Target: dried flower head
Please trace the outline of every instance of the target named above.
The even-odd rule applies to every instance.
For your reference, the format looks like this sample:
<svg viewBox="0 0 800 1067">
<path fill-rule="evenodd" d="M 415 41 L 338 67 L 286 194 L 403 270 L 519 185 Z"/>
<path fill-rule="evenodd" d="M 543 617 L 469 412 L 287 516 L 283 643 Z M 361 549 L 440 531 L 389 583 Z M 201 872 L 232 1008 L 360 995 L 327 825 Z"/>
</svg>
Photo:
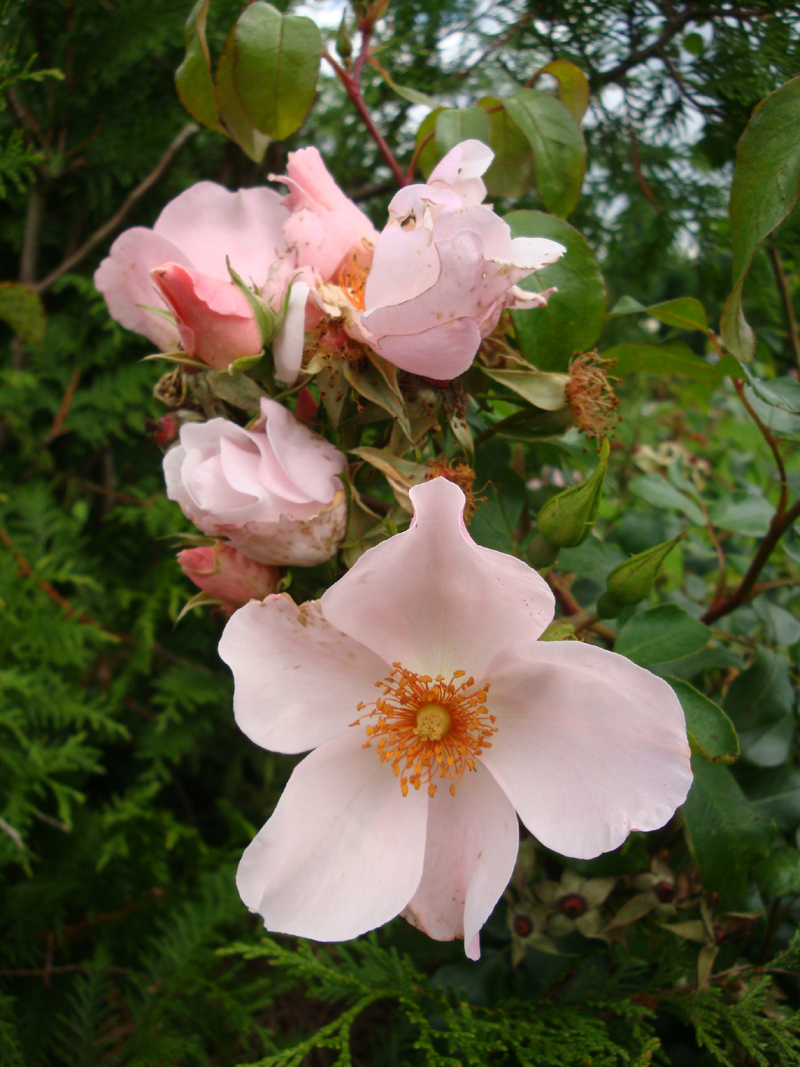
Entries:
<svg viewBox="0 0 800 1067">
<path fill-rule="evenodd" d="M 468 465 L 459 463 L 454 465 L 445 457 L 439 457 L 429 462 L 430 469 L 424 480 L 429 481 L 437 477 L 442 477 L 455 484 L 461 489 L 466 498 L 464 514 L 465 523 L 469 523 L 475 512 L 479 503 L 485 501 L 486 497 L 476 498 L 473 489 L 476 475 L 474 470 Z"/>
<path fill-rule="evenodd" d="M 596 350 L 575 356 L 571 361 L 568 370 L 570 379 L 565 389 L 567 400 L 574 414 L 577 425 L 588 436 L 598 440 L 612 436 L 620 417 L 617 413 L 619 401 L 610 382 L 609 374 L 614 362 L 603 359 Z"/>
</svg>

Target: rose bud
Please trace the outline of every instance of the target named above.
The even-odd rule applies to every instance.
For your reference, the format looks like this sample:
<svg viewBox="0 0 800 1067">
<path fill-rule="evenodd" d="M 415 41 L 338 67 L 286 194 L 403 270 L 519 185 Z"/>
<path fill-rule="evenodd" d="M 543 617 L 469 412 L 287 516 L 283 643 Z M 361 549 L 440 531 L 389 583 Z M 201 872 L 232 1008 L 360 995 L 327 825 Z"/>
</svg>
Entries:
<svg viewBox="0 0 800 1067">
<path fill-rule="evenodd" d="M 224 541 L 218 541 L 214 545 L 185 549 L 178 553 L 177 560 L 185 575 L 199 588 L 210 595 L 234 607 L 240 607 L 252 599 L 259 600 L 274 592 L 280 577 L 279 568 L 254 561 Z"/>
</svg>

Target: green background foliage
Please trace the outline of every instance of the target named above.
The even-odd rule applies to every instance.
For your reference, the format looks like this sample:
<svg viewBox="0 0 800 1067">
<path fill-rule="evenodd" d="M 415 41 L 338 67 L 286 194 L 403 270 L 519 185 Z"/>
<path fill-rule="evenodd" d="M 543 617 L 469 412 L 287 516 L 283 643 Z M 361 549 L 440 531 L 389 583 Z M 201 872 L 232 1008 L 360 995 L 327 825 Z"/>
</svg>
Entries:
<svg viewBox="0 0 800 1067">
<path fill-rule="evenodd" d="M 595 607 L 615 566 L 682 533 L 647 598 L 600 624 L 599 637 L 675 685 L 692 730 L 696 781 L 686 806 L 661 832 L 633 835 L 618 852 L 582 863 L 537 850 L 528 881 L 616 878 L 605 912 L 618 933 L 602 941 L 573 930 L 555 939 L 558 954 L 515 942 L 508 920 L 530 889 L 516 886 L 485 926 L 481 963 L 466 962 L 461 944 L 434 944 L 400 920 L 348 946 L 319 946 L 266 937 L 240 902 L 232 879 L 242 850 L 272 810 L 295 761 L 256 749 L 233 725 L 230 676 L 215 654 L 222 620 L 206 608 L 175 622 L 192 589 L 175 564 L 174 542 L 190 526 L 164 493 L 153 423 L 164 411 L 151 393 L 161 373 L 144 342 L 112 322 L 90 276 L 121 226 L 150 225 L 168 199 L 201 178 L 238 188 L 282 171 L 291 148 L 317 144 L 338 181 L 381 226 L 395 182 L 339 83 L 324 65 L 306 122 L 303 99 L 278 123 L 249 85 L 224 99 L 217 64 L 243 4 L 214 0 L 208 10 L 208 70 L 215 72 L 219 111 L 184 0 L 5 0 L 0 27 L 0 331 L 0 649 L 0 1063 L 12 1065 L 426 1065 L 800 1065 L 797 923 L 800 893 L 800 769 L 797 764 L 800 531 L 790 527 L 743 602 L 720 617 L 699 619 L 744 577 L 781 497 L 772 453 L 725 374 L 740 377 L 746 402 L 781 441 L 790 499 L 800 496 L 797 309 L 800 272 L 797 211 L 766 233 L 794 204 L 788 186 L 768 227 L 732 234 L 727 208 L 737 144 L 757 104 L 798 74 L 800 11 L 782 0 L 748 5 L 559 0 L 543 6 L 516 0 L 487 10 L 472 0 L 394 0 L 376 29 L 377 65 L 364 68 L 364 100 L 403 167 L 420 144 L 421 175 L 459 138 L 481 132 L 497 151 L 490 196 L 518 233 L 544 233 L 568 245 L 571 254 L 531 287 L 560 286 L 547 311 L 516 313 L 516 342 L 537 370 L 565 371 L 573 352 L 595 347 L 616 358 L 621 412 L 595 528 L 581 544 L 561 550 L 554 573 L 562 625 Z M 536 535 L 535 514 L 559 488 L 586 479 L 598 462 L 587 438 L 523 409 L 519 388 L 472 370 L 467 424 L 474 441 L 479 505 L 470 530 L 479 543 L 524 557 Z M 717 363 L 712 334 L 747 258 L 741 308 L 757 340 L 749 369 Z M 172 82 L 188 44 L 202 82 L 195 117 L 229 131 L 191 129 Z M 327 50 L 347 54 L 341 7 L 308 3 L 299 14 L 317 16 Z M 286 576 L 296 600 L 319 596 L 344 566 L 336 562 Z M 678 912 L 667 913 L 647 881 L 656 860 L 673 872 Z M 371 460 L 359 472 L 359 490 L 387 511 L 394 498 Z M 381 515 L 355 510 L 350 535 L 368 544 Z M 740 180 L 732 223 L 757 193 L 751 172 Z M 795 164 L 800 131 L 783 134 Z M 358 46 L 352 10 L 345 28 Z M 451 423 L 447 447 L 462 439 Z"/>
</svg>

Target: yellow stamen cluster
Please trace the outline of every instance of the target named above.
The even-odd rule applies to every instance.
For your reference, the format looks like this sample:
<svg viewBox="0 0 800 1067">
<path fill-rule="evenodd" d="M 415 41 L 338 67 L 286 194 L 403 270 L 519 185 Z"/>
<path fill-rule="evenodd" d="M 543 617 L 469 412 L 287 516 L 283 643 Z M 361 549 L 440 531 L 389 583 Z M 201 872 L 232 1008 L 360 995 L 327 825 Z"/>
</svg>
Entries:
<svg viewBox="0 0 800 1067">
<path fill-rule="evenodd" d="M 352 305 L 359 310 L 365 310 L 365 289 L 368 271 L 362 264 L 357 253 L 353 253 L 340 271 L 338 281 L 343 292 Z"/>
<path fill-rule="evenodd" d="M 433 797 L 437 787 L 434 778 L 448 779 L 451 796 L 464 773 L 475 769 L 475 761 L 485 749 L 491 747 L 490 738 L 497 732 L 496 719 L 485 706 L 489 684 L 473 692 L 475 681 L 461 670 L 455 672 L 448 683 L 443 676 L 416 675 L 395 662 L 390 676 L 374 684 L 384 692 L 373 704 L 359 703 L 357 711 L 365 711 L 351 726 L 359 726 L 364 719 L 378 719 L 366 726 L 367 740 L 363 747 L 375 745 L 381 761 L 390 763 L 405 796 L 411 784 L 417 791 L 423 782 L 427 783 L 429 796 Z"/>
</svg>

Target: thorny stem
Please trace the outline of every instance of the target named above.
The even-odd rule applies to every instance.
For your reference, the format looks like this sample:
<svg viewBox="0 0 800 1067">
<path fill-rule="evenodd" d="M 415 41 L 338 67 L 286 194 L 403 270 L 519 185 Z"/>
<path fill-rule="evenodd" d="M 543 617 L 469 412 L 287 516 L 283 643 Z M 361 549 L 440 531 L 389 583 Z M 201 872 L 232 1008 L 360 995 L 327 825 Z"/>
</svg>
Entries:
<svg viewBox="0 0 800 1067">
<path fill-rule="evenodd" d="M 327 50 L 323 50 L 323 57 L 332 67 L 361 118 L 400 187 L 407 185 L 410 181 L 403 172 L 390 147 L 378 129 L 367 108 L 360 89 L 360 75 L 369 56 L 369 47 L 370 29 L 363 29 L 361 33 L 362 39 L 361 49 L 350 73 L 333 58 Z"/>
</svg>

